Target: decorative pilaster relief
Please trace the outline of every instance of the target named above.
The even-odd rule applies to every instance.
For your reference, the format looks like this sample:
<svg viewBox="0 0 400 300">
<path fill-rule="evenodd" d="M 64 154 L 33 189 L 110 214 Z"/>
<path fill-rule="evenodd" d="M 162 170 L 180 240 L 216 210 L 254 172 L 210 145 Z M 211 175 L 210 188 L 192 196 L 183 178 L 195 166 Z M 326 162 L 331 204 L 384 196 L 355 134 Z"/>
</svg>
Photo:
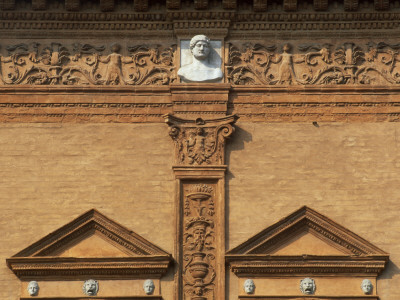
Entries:
<svg viewBox="0 0 400 300">
<path fill-rule="evenodd" d="M 371 85 L 400 85 L 400 68 L 399 64 L 400 58 L 399 52 L 400 44 L 390 44 L 383 42 L 370 42 L 364 45 L 351 42 L 345 42 L 337 45 L 311 43 L 299 45 L 295 47 L 289 44 L 277 45 L 247 44 L 237 45 L 229 44 L 229 57 L 227 64 L 228 82 L 235 85 L 344 85 L 348 84 Z"/>
<path fill-rule="evenodd" d="M 234 131 L 233 125 L 239 117 L 235 115 L 217 119 L 206 119 L 187 120 L 178 118 L 171 115 L 164 115 L 165 120 L 169 127 L 169 133 L 175 144 L 175 162 L 174 171 L 177 182 L 176 198 L 177 226 L 177 235 L 178 247 L 176 251 L 176 257 L 178 268 L 176 299 L 187 300 L 208 300 L 225 299 L 225 174 L 227 166 L 225 164 L 225 147 L 226 139 L 230 137 Z"/>
<path fill-rule="evenodd" d="M 185 201 L 184 208 L 183 224 L 184 228 L 183 233 L 183 270 L 182 272 L 184 285 L 183 286 L 184 299 L 199 300 L 215 299 L 214 291 L 215 287 L 216 269 L 216 251 L 214 226 L 215 222 L 214 204 L 215 198 L 215 184 L 184 184 L 184 197 Z"/>
<path fill-rule="evenodd" d="M 5 47 L 8 52 L 7 55 L 0 56 L 0 85 L 20 85 L 24 84 L 35 85 L 66 85 L 70 86 L 109 85 L 166 85 L 176 81 L 175 60 L 176 46 L 164 47 L 157 45 L 142 45 L 128 46 L 127 51 L 128 55 L 122 55 L 122 46 L 116 43 L 110 45 L 108 52 L 105 45 L 98 46 L 76 43 L 71 46 L 66 46 L 60 43 L 54 42 L 48 45 L 42 45 L 38 43 L 10 45 Z"/>
<path fill-rule="evenodd" d="M 205 120 L 201 118 L 194 120 L 186 120 L 175 117 L 171 115 L 166 115 L 165 119 L 170 128 L 169 134 L 175 143 L 175 163 L 178 165 L 198 166 L 203 165 L 220 165 L 224 164 L 224 159 L 225 155 L 224 150 L 225 141 L 234 131 L 233 125 L 239 117 L 234 115 L 222 118 L 210 120 Z"/>
</svg>

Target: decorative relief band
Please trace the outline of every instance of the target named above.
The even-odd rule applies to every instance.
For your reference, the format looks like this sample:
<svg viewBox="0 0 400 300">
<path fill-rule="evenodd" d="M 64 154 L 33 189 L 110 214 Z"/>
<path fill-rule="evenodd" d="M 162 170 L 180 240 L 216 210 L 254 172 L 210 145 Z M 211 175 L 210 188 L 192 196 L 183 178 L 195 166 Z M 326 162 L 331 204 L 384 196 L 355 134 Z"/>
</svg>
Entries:
<svg viewBox="0 0 400 300">
<path fill-rule="evenodd" d="M 125 56 L 121 54 L 121 46 L 115 43 L 110 46 L 110 53 L 104 54 L 106 47 L 75 43 L 70 47 L 65 46 L 60 43 L 54 42 L 48 45 L 40 45 L 39 43 L 10 45 L 6 47 L 9 55 L 0 57 L 1 62 L 0 71 L 0 85 L 7 85 L 25 84 L 34 85 L 78 85 L 82 86 L 95 85 L 166 85 L 176 80 L 175 69 L 175 54 L 176 50 L 174 46 L 168 47 L 140 45 L 128 47 L 129 55 Z"/>
<path fill-rule="evenodd" d="M 290 44 L 265 46 L 260 44 L 244 44 L 240 46 L 229 44 L 229 60 L 227 64 L 228 81 L 233 84 L 238 85 L 340 85 L 348 84 L 371 85 L 396 85 L 400 83 L 400 69 L 398 63 L 400 59 L 398 52 L 400 44 L 389 44 L 382 42 L 376 43 L 370 42 L 365 45 L 360 45 L 350 42 L 337 45 L 325 44 L 303 44 L 294 49 Z"/>
</svg>

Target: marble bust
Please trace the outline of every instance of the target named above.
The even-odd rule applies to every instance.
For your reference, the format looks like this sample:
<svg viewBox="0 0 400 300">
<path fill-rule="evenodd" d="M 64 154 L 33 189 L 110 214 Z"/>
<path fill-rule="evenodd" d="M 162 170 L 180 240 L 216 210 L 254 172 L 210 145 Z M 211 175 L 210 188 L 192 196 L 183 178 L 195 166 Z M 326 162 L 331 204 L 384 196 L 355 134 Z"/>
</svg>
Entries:
<svg viewBox="0 0 400 300">
<path fill-rule="evenodd" d="M 255 290 L 255 285 L 253 280 L 251 279 L 247 279 L 244 283 L 244 290 L 246 294 L 253 294 Z"/>
<path fill-rule="evenodd" d="M 98 282 L 96 280 L 90 279 L 88 280 L 86 280 L 83 285 L 83 290 L 84 294 L 88 295 L 89 296 L 96 296 L 99 288 Z"/>
<path fill-rule="evenodd" d="M 143 285 L 143 288 L 144 290 L 147 295 L 152 295 L 155 289 L 155 286 L 153 280 L 149 279 L 145 280 L 145 281 Z"/>
<path fill-rule="evenodd" d="M 38 295 L 39 287 L 38 283 L 35 281 L 30 281 L 27 288 L 28 292 L 30 296 L 36 296 Z"/>
<path fill-rule="evenodd" d="M 210 55 L 213 50 L 211 46 L 210 39 L 204 35 L 196 35 L 191 39 L 190 44 L 190 51 L 192 55 L 192 63 L 184 65 L 178 70 L 178 74 L 184 82 L 215 82 L 221 80 L 223 76 L 223 74 L 220 68 L 220 64 L 218 64 L 214 61 L 210 60 Z"/>
<path fill-rule="evenodd" d="M 302 293 L 307 295 L 311 295 L 315 293 L 316 287 L 314 279 L 310 278 L 305 278 L 300 281 L 300 289 Z"/>
<path fill-rule="evenodd" d="M 368 279 L 364 279 L 361 284 L 361 288 L 364 293 L 364 294 L 369 295 L 367 294 L 371 294 L 373 287 L 372 282 Z"/>
</svg>

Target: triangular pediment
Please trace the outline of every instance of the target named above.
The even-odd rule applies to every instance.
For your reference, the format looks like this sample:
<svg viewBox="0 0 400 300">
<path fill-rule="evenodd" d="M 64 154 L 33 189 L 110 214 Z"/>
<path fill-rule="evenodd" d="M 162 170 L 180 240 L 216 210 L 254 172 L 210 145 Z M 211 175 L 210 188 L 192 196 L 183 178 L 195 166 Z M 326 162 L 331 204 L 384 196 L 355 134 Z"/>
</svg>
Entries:
<svg viewBox="0 0 400 300">
<path fill-rule="evenodd" d="M 292 255 L 374 255 L 386 255 L 386 253 L 369 242 L 323 215 L 305 206 L 252 237 L 243 243 L 228 252 L 228 254 L 256 254 L 275 255 L 279 254 Z"/>
<path fill-rule="evenodd" d="M 340 267 L 343 272 L 360 272 L 370 266 L 369 272 L 379 273 L 384 267 L 388 258 L 388 254 L 364 239 L 325 216 L 305 206 L 257 234 L 226 253 L 226 258 L 235 274 L 257 273 L 292 272 L 295 268 L 297 273 L 318 272 L 333 272 Z"/>
<path fill-rule="evenodd" d="M 82 269 L 82 264 L 91 273 L 101 272 L 101 268 L 110 274 L 119 270 L 131 275 L 140 273 L 140 269 L 148 271 L 154 267 L 158 270 L 152 270 L 160 274 L 165 272 L 171 259 L 171 255 L 132 231 L 105 216 L 96 210 L 92 209 L 26 248 L 7 260 L 8 265 L 17 275 L 28 276 L 36 267 L 38 275 L 42 269 L 49 274 L 56 274 L 51 269 L 58 270 L 58 275 L 63 275 L 63 269 L 68 264 L 72 275 L 74 269 Z M 28 266 L 23 268 L 20 266 Z"/>
</svg>

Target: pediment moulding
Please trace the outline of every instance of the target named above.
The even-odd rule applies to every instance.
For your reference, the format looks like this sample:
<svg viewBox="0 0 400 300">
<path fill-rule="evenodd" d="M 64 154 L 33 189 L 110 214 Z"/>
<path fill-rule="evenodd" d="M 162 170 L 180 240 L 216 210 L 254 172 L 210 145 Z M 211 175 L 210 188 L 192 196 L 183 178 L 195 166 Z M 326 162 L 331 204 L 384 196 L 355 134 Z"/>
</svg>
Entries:
<svg viewBox="0 0 400 300">
<path fill-rule="evenodd" d="M 226 260 L 233 272 L 239 277 L 248 276 L 264 276 L 285 275 L 290 276 L 302 274 L 319 274 L 339 276 L 345 274 L 365 275 L 376 276 L 382 272 L 389 258 L 388 254 L 364 239 L 326 217 L 307 207 L 303 207 L 295 212 L 247 240 L 226 253 Z"/>
<path fill-rule="evenodd" d="M 97 276 L 97 278 L 159 278 L 166 273 L 172 259 L 171 255 L 130 230 L 120 225 L 93 209 L 89 211 L 57 230 L 51 233 L 13 256 L 7 260 L 7 265 L 20 279 L 29 278 L 87 278 L 87 276 Z"/>
</svg>

